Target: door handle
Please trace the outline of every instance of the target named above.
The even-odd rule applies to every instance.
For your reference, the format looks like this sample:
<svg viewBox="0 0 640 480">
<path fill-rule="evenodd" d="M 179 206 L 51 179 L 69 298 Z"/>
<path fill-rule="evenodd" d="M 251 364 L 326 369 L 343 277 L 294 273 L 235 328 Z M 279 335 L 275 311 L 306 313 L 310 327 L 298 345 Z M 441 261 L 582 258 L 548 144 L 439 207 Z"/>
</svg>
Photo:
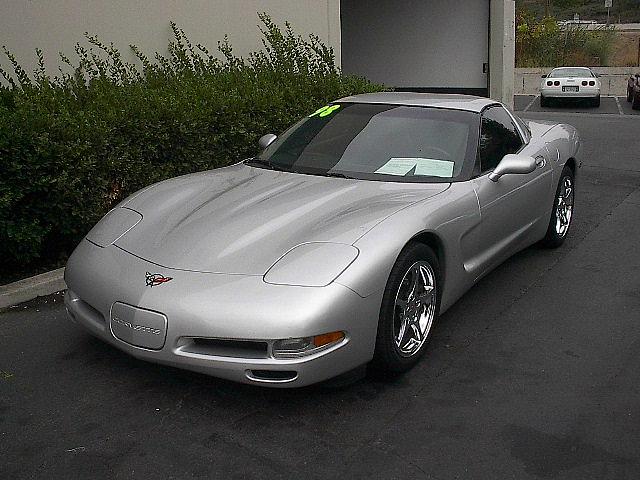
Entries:
<svg viewBox="0 0 640 480">
<path fill-rule="evenodd" d="M 539 156 L 535 158 L 535 160 L 537 168 L 543 168 L 546 164 L 547 163 L 545 158 L 543 156 Z"/>
</svg>

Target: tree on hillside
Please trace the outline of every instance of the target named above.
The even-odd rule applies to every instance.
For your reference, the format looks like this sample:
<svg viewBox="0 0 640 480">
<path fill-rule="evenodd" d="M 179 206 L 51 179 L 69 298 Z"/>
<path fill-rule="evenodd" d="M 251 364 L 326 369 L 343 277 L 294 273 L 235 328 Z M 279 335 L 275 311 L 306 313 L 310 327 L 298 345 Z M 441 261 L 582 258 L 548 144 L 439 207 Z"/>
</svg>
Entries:
<svg viewBox="0 0 640 480">
<path fill-rule="evenodd" d="M 553 16 L 553 7 L 555 6 L 559 8 L 570 8 L 584 3 L 580 0 L 543 0 L 545 3 L 545 16 Z"/>
<path fill-rule="evenodd" d="M 573 17 L 575 13 L 579 14 L 581 18 L 603 22 L 607 19 L 607 10 L 604 6 L 604 0 L 516 0 L 516 5 L 519 11 L 525 10 L 529 11 L 535 15 L 538 19 L 545 17 L 554 17 L 560 20 L 567 20 Z M 640 22 L 640 0 L 613 0 L 613 6 L 610 10 L 611 18 L 620 21 L 620 23 L 631 23 Z"/>
<path fill-rule="evenodd" d="M 640 0 L 617 0 L 613 3 L 618 3 L 621 10 L 630 11 L 634 10 L 639 12 L 640 8 Z"/>
</svg>

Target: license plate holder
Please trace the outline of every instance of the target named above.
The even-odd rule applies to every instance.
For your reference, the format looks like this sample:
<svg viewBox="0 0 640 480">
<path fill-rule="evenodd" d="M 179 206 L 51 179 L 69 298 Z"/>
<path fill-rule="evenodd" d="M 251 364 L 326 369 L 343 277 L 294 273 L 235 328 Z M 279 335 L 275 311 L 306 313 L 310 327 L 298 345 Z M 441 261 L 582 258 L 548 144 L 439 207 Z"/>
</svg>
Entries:
<svg viewBox="0 0 640 480">
<path fill-rule="evenodd" d="M 579 92 L 579 86 L 563 86 L 562 89 L 563 92 Z"/>
<path fill-rule="evenodd" d="M 167 329 L 167 318 L 164 314 L 119 302 L 115 302 L 111 307 L 110 320 L 110 326 L 112 334 L 117 338 L 131 345 L 154 350 L 160 350 L 164 346 Z"/>
</svg>

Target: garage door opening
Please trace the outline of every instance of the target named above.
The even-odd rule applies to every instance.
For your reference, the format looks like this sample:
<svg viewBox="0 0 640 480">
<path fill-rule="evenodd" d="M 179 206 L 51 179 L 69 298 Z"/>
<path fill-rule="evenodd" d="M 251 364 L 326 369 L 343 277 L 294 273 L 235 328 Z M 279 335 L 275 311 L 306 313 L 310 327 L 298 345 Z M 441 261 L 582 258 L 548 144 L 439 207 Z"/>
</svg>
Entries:
<svg viewBox="0 0 640 480">
<path fill-rule="evenodd" d="M 341 0 L 342 68 L 345 73 L 365 76 L 371 80 L 406 91 L 461 93 L 488 96 L 489 34 L 490 0 L 407 0 L 400 2 L 393 0 Z"/>
</svg>

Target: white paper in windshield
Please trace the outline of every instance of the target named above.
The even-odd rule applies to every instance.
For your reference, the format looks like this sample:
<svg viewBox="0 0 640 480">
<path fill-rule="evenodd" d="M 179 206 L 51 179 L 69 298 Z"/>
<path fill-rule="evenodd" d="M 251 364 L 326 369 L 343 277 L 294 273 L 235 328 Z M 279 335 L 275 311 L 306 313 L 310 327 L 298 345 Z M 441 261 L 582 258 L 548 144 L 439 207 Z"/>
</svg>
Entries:
<svg viewBox="0 0 640 480">
<path fill-rule="evenodd" d="M 420 158 L 416 158 L 416 169 L 414 175 L 431 176 L 449 178 L 453 177 L 454 163 L 453 161 Z"/>
<path fill-rule="evenodd" d="M 403 176 L 413 169 L 416 165 L 415 159 L 411 158 L 392 158 L 373 173 Z"/>
<path fill-rule="evenodd" d="M 448 178 L 452 178 L 455 163 L 453 161 L 422 158 L 392 158 L 386 163 L 374 172 L 375 173 L 404 176 L 415 168 L 413 175 L 418 176 L 430 176 Z"/>
</svg>

